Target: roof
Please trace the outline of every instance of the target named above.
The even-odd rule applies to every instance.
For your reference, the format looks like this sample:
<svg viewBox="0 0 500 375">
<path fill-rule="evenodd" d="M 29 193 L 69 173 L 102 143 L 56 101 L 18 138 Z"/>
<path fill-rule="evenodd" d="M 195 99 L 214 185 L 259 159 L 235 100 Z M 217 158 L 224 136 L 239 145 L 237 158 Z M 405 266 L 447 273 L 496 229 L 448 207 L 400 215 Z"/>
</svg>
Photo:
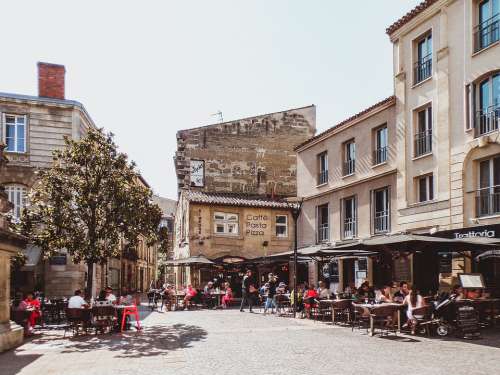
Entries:
<svg viewBox="0 0 500 375">
<path fill-rule="evenodd" d="M 35 96 L 29 95 L 19 94 L 0 92 L 0 99 L 14 100 L 25 101 L 36 102 L 40 104 L 47 104 L 67 106 L 79 108 L 81 110 L 94 126 L 95 125 L 92 119 L 85 108 L 82 103 L 74 100 L 52 98 Z"/>
<path fill-rule="evenodd" d="M 389 35 L 393 33 L 400 28 L 406 24 L 414 18 L 439 0 L 425 0 L 418 5 L 407 13 L 402 17 L 396 21 L 386 29 L 386 33 Z"/>
<path fill-rule="evenodd" d="M 271 199 L 266 196 L 255 196 L 242 194 L 226 193 L 208 193 L 199 191 L 185 190 L 186 197 L 188 201 L 196 203 L 216 204 L 220 205 L 235 206 L 258 207 L 271 208 L 277 208 L 290 209 L 295 208 L 296 204 L 280 199 L 279 200 Z"/>
<path fill-rule="evenodd" d="M 312 142 L 329 134 L 341 127 L 373 111 L 382 106 L 395 103 L 395 96 L 393 95 L 369 107 L 346 119 L 324 131 L 310 138 L 306 141 L 300 144 L 293 149 L 296 151 Z"/>
<path fill-rule="evenodd" d="M 160 208 L 163 214 L 163 216 L 169 216 L 173 217 L 175 214 L 177 202 L 178 201 L 154 195 L 153 195 L 152 199 Z"/>
<path fill-rule="evenodd" d="M 245 117 L 221 122 L 204 125 L 186 129 L 179 130 L 177 133 L 181 133 L 184 131 L 188 131 L 206 128 L 214 126 L 218 126 L 252 119 L 261 117 L 270 116 L 278 114 L 292 111 L 296 111 L 308 108 L 315 108 L 314 104 L 305 106 L 292 108 L 279 111 L 250 116 Z"/>
</svg>

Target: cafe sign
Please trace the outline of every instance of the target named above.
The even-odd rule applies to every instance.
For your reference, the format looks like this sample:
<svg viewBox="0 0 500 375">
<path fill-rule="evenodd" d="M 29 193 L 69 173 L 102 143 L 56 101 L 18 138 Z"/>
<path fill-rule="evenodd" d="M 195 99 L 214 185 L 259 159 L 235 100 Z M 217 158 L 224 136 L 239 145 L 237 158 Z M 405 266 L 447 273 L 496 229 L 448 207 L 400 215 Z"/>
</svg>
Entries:
<svg viewBox="0 0 500 375">
<path fill-rule="evenodd" d="M 268 227 L 269 223 L 269 219 L 270 219 L 268 215 L 260 215 L 246 214 L 246 222 L 245 227 L 247 235 L 256 236 L 264 236 L 264 232 Z"/>
<path fill-rule="evenodd" d="M 471 230 L 467 232 L 455 233 L 454 234 L 455 239 L 463 239 L 479 237 L 491 238 L 495 238 L 496 234 L 495 230 L 488 230 L 486 229 L 481 231 L 477 231 Z"/>
</svg>

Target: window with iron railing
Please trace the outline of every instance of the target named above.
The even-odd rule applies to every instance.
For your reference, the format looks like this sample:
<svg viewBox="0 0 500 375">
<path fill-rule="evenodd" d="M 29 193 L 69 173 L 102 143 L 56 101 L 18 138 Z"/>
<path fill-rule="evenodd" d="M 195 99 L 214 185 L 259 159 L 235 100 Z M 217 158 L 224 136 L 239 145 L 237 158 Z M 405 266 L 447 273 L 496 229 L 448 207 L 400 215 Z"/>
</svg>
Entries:
<svg viewBox="0 0 500 375">
<path fill-rule="evenodd" d="M 327 152 L 323 152 L 316 157 L 318 158 L 317 165 L 318 163 L 318 168 L 317 185 L 327 184 L 328 180 L 328 156 Z"/>
<path fill-rule="evenodd" d="M 500 156 L 496 156 L 479 162 L 479 188 L 476 192 L 476 211 L 477 217 L 490 216 L 500 214 Z"/>
<path fill-rule="evenodd" d="M 424 109 L 417 112 L 417 123 L 415 128 L 414 151 L 414 156 L 416 157 L 424 155 L 432 152 L 432 108 L 433 107 L 429 106 Z"/>
<path fill-rule="evenodd" d="M 500 0 L 483 0 L 478 5 L 478 24 L 474 29 L 474 52 L 477 52 L 488 47 L 493 44 L 499 41 L 500 37 L 500 8 Z"/>
<path fill-rule="evenodd" d="M 429 34 L 418 41 L 416 46 L 417 52 L 417 59 L 414 64 L 414 85 L 428 78 L 432 75 L 432 36 L 433 35 Z"/>
<path fill-rule="evenodd" d="M 329 207 L 327 203 L 323 205 L 317 206 L 317 243 L 327 242 L 329 239 Z"/>
<path fill-rule="evenodd" d="M 343 237 L 346 239 L 350 239 L 356 237 L 357 233 L 356 199 L 355 197 L 345 198 L 343 204 Z"/>
<path fill-rule="evenodd" d="M 475 124 L 475 130 L 474 132 L 476 137 L 496 131 L 500 128 L 500 74 L 494 74 L 479 83 L 477 87 L 478 102 L 478 109 L 476 113 Z"/>
<path fill-rule="evenodd" d="M 374 191 L 373 196 L 373 200 L 374 204 L 373 207 L 374 221 L 373 226 L 375 234 L 387 232 L 389 231 L 389 188 L 384 188 L 379 190 Z"/>
<path fill-rule="evenodd" d="M 376 130 L 375 135 L 375 148 L 373 158 L 373 164 L 375 165 L 383 163 L 387 161 L 388 156 L 387 154 L 388 148 L 387 127 L 383 127 Z"/>
<path fill-rule="evenodd" d="M 344 177 L 355 173 L 355 159 L 356 155 L 355 150 L 355 142 L 353 141 L 349 141 L 344 144 L 344 154 L 343 173 Z"/>
</svg>

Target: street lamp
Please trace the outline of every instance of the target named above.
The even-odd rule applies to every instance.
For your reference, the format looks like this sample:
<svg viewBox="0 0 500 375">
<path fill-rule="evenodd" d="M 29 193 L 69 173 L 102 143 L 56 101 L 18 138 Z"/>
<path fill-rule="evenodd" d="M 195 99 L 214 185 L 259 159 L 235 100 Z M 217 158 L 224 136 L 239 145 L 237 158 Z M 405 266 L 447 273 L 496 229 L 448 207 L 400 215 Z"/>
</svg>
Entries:
<svg viewBox="0 0 500 375">
<path fill-rule="evenodd" d="M 300 215 L 303 201 L 303 198 L 295 197 L 285 199 L 289 202 L 293 204 L 292 210 L 292 214 L 294 221 L 294 243 L 293 262 L 294 266 L 293 267 L 294 271 L 293 276 L 293 312 L 294 318 L 296 317 L 297 307 L 297 273 L 298 263 L 297 259 L 298 241 L 298 219 Z"/>
</svg>

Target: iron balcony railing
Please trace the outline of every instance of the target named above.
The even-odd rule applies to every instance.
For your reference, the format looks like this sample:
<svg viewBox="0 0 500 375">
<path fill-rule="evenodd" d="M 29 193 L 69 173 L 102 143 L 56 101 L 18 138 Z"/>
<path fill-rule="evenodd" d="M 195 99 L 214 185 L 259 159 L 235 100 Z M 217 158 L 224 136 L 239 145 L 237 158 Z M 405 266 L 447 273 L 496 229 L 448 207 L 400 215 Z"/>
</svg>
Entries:
<svg viewBox="0 0 500 375">
<path fill-rule="evenodd" d="M 355 173 L 355 159 L 351 159 L 344 162 L 343 175 L 345 176 L 350 175 Z"/>
<path fill-rule="evenodd" d="M 344 219 L 344 238 L 347 239 L 356 237 L 357 225 L 357 221 L 355 217 L 351 218 L 348 218 Z"/>
<path fill-rule="evenodd" d="M 318 175 L 318 185 L 324 184 L 328 182 L 328 170 L 322 170 Z"/>
<path fill-rule="evenodd" d="M 381 147 L 379 148 L 374 150 L 373 160 L 373 164 L 375 165 L 383 163 L 387 161 L 388 156 L 388 152 L 387 147 Z"/>
<path fill-rule="evenodd" d="M 476 115 L 475 132 L 476 137 L 496 131 L 500 128 L 500 105 L 495 105 L 487 108 L 485 111 L 483 110 L 478 111 Z"/>
<path fill-rule="evenodd" d="M 325 242 L 329 240 L 329 225 L 327 224 L 320 224 L 318 227 L 318 242 Z"/>
<path fill-rule="evenodd" d="M 417 157 L 431 152 L 432 150 L 432 129 L 428 129 L 428 130 L 415 134 L 415 157 Z"/>
<path fill-rule="evenodd" d="M 477 217 L 481 217 L 495 215 L 500 214 L 500 185 L 496 185 L 491 187 L 483 188 L 476 191 L 476 211 Z"/>
<path fill-rule="evenodd" d="M 496 42 L 500 40 L 500 14 L 493 15 L 494 16 L 478 25 L 474 29 L 474 52 L 477 52 L 481 50 L 486 48 Z"/>
<path fill-rule="evenodd" d="M 431 53 L 427 55 L 418 60 L 414 65 L 414 84 L 416 84 L 430 77 L 432 73 L 432 53 Z"/>
<path fill-rule="evenodd" d="M 374 232 L 377 233 L 381 233 L 389 231 L 389 211 L 386 210 L 384 211 L 375 212 L 374 219 Z"/>
</svg>

